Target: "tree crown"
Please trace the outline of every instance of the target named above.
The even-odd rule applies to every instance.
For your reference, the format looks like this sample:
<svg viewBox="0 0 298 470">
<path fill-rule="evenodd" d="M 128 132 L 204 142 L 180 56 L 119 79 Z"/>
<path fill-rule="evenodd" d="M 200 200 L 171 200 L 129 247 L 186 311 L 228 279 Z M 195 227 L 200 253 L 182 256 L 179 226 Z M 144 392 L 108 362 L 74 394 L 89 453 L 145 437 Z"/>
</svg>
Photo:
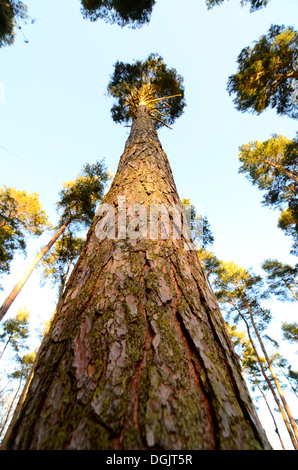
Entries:
<svg viewBox="0 0 298 470">
<path fill-rule="evenodd" d="M 276 108 L 278 115 L 286 115 L 292 118 L 297 118 L 298 114 L 297 107 L 292 99 L 293 91 L 293 80 L 298 78 L 298 71 L 296 67 L 298 56 L 298 35 L 292 26 L 287 27 L 276 25 L 272 25 L 266 35 L 261 36 L 259 40 L 254 42 L 254 46 L 244 48 L 238 57 L 238 70 L 236 74 L 230 76 L 228 80 L 227 89 L 230 95 L 235 94 L 234 102 L 236 109 L 243 112 L 248 111 L 259 114 L 269 107 Z"/>
<path fill-rule="evenodd" d="M 185 105 L 183 79 L 174 68 L 168 69 L 162 58 L 156 54 L 150 54 L 145 61 L 136 61 L 132 64 L 117 61 L 114 67 L 114 72 L 108 85 L 108 94 L 113 97 L 116 101 L 111 110 L 113 121 L 120 123 L 127 123 L 135 117 L 136 111 L 140 105 L 146 105 L 157 128 L 163 125 L 170 126 L 182 114 Z"/>
<path fill-rule="evenodd" d="M 122 27 L 128 25 L 133 28 L 140 27 L 144 24 L 150 21 L 152 10 L 156 0 L 81 0 L 82 6 L 82 11 L 84 18 L 94 21 L 100 18 L 110 23 L 116 23 Z"/>
<path fill-rule="evenodd" d="M 18 312 L 14 317 L 7 320 L 3 322 L 1 326 L 0 341 L 3 342 L 9 342 L 13 349 L 17 352 L 22 348 L 26 347 L 24 344 L 24 340 L 28 338 L 29 334 L 29 311 L 25 308 L 21 308 Z"/>
<path fill-rule="evenodd" d="M 10 188 L 3 186 L 0 190 L 0 272 L 9 272 L 10 263 L 16 250 L 26 251 L 26 242 L 25 237 L 27 234 L 37 236 L 41 235 L 45 229 L 51 226 L 48 220 L 48 216 L 43 209 L 37 193 L 33 193 L 29 194 L 25 191 L 14 188 Z"/>
<path fill-rule="evenodd" d="M 69 220 L 79 222 L 87 226 L 91 223 L 95 213 L 97 203 L 102 199 L 105 185 L 109 177 L 105 166 L 102 161 L 94 164 L 85 164 L 80 174 L 78 174 L 75 180 L 71 180 L 63 183 L 63 189 L 59 192 L 60 200 L 56 205 L 61 212 L 59 227 Z"/>
<path fill-rule="evenodd" d="M 22 1 L 18 0 L 8 0 L 4 1 L 1 1 L 0 8 L 0 47 L 10 45 L 14 42 L 15 34 L 14 30 L 18 24 L 19 20 L 25 20 L 29 18 L 27 11 L 27 7 Z"/>
<path fill-rule="evenodd" d="M 298 294 L 297 290 L 298 286 L 298 262 L 294 267 L 286 263 L 283 263 L 275 259 L 268 259 L 262 262 L 262 269 L 267 273 L 266 280 L 269 287 L 269 293 L 276 295 L 279 300 L 285 301 L 292 301 L 297 300 Z"/>
<path fill-rule="evenodd" d="M 285 233 L 293 238 L 293 254 L 297 253 L 298 241 L 298 173 L 297 169 L 298 149 L 298 135 L 292 140 L 280 135 L 274 135 L 269 139 L 263 142 L 254 141 L 240 147 L 239 159 L 242 164 L 239 170 L 240 173 L 245 173 L 249 180 L 260 189 L 266 191 L 263 200 L 263 204 L 269 206 L 277 207 L 281 210 L 278 225 Z"/>
</svg>

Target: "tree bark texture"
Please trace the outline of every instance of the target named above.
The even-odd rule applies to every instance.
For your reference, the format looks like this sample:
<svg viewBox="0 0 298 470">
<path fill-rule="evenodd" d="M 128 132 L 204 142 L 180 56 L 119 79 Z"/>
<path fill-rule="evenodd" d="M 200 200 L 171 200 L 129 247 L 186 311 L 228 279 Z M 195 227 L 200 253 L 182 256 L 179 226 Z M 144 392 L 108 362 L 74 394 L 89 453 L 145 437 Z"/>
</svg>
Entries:
<svg viewBox="0 0 298 470">
<path fill-rule="evenodd" d="M 214 295 L 209 287 L 195 252 L 184 250 L 184 239 L 123 238 L 99 240 L 94 231 L 100 216 L 96 216 L 88 233 L 86 244 L 68 282 L 49 331 L 43 344 L 27 396 L 7 443 L 6 449 L 86 449 L 90 450 L 145 449 L 185 450 L 196 449 L 271 449 L 257 417 L 220 311 Z M 148 208 L 152 204 L 181 205 L 167 157 L 161 147 L 156 131 L 145 106 L 140 106 L 112 185 L 103 202 L 114 206 L 117 220 L 118 196 L 125 196 L 127 207 L 138 202 Z"/>
</svg>

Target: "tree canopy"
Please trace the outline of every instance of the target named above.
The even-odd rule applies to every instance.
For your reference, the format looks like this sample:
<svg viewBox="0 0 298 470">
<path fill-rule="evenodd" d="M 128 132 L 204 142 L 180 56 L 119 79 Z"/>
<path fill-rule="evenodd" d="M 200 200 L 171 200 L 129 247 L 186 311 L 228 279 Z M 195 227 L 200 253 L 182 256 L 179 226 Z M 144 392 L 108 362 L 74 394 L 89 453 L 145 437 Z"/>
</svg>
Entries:
<svg viewBox="0 0 298 470">
<path fill-rule="evenodd" d="M 153 7 L 156 0 L 81 0 L 82 6 L 82 11 L 84 18 L 94 21 L 100 18 L 110 23 L 116 23 L 122 27 L 128 25 L 132 27 L 141 27 L 144 23 L 149 23 Z"/>
<path fill-rule="evenodd" d="M 296 322 L 292 323 L 283 323 L 282 327 L 283 333 L 284 338 L 289 341 L 292 342 L 297 342 L 298 344 L 298 323 Z"/>
<path fill-rule="evenodd" d="M 113 97 L 116 101 L 111 110 L 113 120 L 118 123 L 128 123 L 134 118 L 137 108 L 142 104 L 146 105 L 150 110 L 151 117 L 155 120 L 156 127 L 160 127 L 164 124 L 168 126 L 172 124 L 183 112 L 185 105 L 183 79 L 174 68 L 169 69 L 164 62 L 162 57 L 156 54 L 150 54 L 146 60 L 142 61 L 138 60 L 131 64 L 117 61 L 114 67 L 114 72 L 108 85 L 108 94 Z"/>
<path fill-rule="evenodd" d="M 80 174 L 78 174 L 75 180 L 71 180 L 63 183 L 63 189 L 59 192 L 60 199 L 56 206 L 60 212 L 60 217 L 59 226 L 62 226 L 69 219 L 73 221 L 72 226 L 75 221 L 87 227 L 92 223 L 97 204 L 102 198 L 105 185 L 109 177 L 104 162 L 97 162 L 94 164 L 85 164 Z"/>
<path fill-rule="evenodd" d="M 14 188 L 10 188 L 3 186 L 0 190 L 0 273 L 4 272 L 8 273 L 10 268 L 10 264 L 16 251 L 19 250 L 26 251 L 26 236 L 31 235 L 37 236 L 41 235 L 45 228 L 51 226 L 39 200 L 39 195 L 36 193 L 29 194 L 25 191 Z"/>
<path fill-rule="evenodd" d="M 1 326 L 0 338 L 0 342 L 4 342 L 5 344 L 4 348 L 1 353 L 1 357 L 4 351 L 9 344 L 16 353 L 23 349 L 27 347 L 23 342 L 29 337 L 29 311 L 25 308 L 19 310 L 17 314 L 13 317 L 3 322 Z"/>
<path fill-rule="evenodd" d="M 286 263 L 283 263 L 275 259 L 266 259 L 262 264 L 262 269 L 267 273 L 266 280 L 267 284 L 269 288 L 268 290 L 270 294 L 274 294 L 279 300 L 284 301 L 298 301 L 298 262 L 294 267 Z"/>
<path fill-rule="evenodd" d="M 249 3 L 250 3 L 250 11 L 252 12 L 257 10 L 267 5 L 269 1 L 270 0 L 241 0 L 240 2 L 242 7 L 243 6 Z M 206 0 L 207 8 L 210 9 L 215 6 L 224 3 L 224 0 Z"/>
<path fill-rule="evenodd" d="M 14 42 L 15 34 L 15 28 L 17 27 L 20 20 L 25 20 L 29 18 L 27 11 L 27 7 L 22 1 L 18 0 L 2 0 L 0 3 L 0 47 L 10 45 Z"/>
<path fill-rule="evenodd" d="M 85 242 L 84 238 L 77 237 L 69 230 L 63 234 L 63 236 L 56 242 L 53 250 L 48 255 L 43 258 L 42 262 L 44 270 L 42 276 L 44 280 L 51 278 L 52 284 L 58 286 L 59 297 L 62 294 L 68 278 L 73 267 L 77 261 Z"/>
<path fill-rule="evenodd" d="M 235 94 L 234 102 L 236 109 L 242 112 L 249 111 L 253 113 L 259 114 L 268 108 L 275 108 L 278 115 L 286 115 L 294 119 L 298 117 L 298 111 L 297 106 L 292 98 L 293 92 L 293 82 L 298 79 L 298 71 L 296 67 L 298 56 L 298 49 L 297 45 L 298 37 L 297 33 L 292 26 L 288 26 L 271 25 L 267 34 L 262 36 L 250 46 L 243 49 L 237 58 L 238 70 L 236 74 L 230 76 L 228 80 L 227 89 L 230 95 Z"/>
<path fill-rule="evenodd" d="M 286 235 L 292 236 L 293 242 L 293 248 L 292 253 L 295 254 L 298 248 L 298 172 L 297 168 L 298 148 L 298 133 L 295 138 L 291 140 L 281 135 L 274 135 L 268 140 L 261 142 L 258 141 L 250 142 L 240 147 L 239 159 L 242 164 L 238 171 L 245 174 L 249 180 L 260 189 L 265 191 L 263 202 L 264 205 L 273 207 L 281 210 L 278 226 L 285 231 Z"/>
</svg>

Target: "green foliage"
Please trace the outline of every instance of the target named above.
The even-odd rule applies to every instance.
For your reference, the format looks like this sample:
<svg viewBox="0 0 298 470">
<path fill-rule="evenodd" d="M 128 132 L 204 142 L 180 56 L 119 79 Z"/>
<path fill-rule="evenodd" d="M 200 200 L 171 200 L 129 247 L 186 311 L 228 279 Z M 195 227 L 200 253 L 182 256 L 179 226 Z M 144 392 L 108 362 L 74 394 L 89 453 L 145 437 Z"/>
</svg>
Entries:
<svg viewBox="0 0 298 470">
<path fill-rule="evenodd" d="M 221 265 L 221 261 L 211 252 L 203 248 L 202 248 L 197 251 L 197 252 L 199 260 L 204 270 L 204 271 L 208 278 L 211 283 L 214 276 L 217 276 L 221 269 L 222 269 Z"/>
<path fill-rule="evenodd" d="M 155 124 L 157 128 L 162 125 L 161 120 L 167 125 L 171 125 L 183 112 L 185 104 L 184 95 L 183 79 L 174 68 L 168 69 L 162 58 L 156 54 L 150 54 L 145 61 L 136 61 L 132 64 L 117 61 L 114 67 L 114 72 L 108 85 L 108 94 L 113 97 L 116 101 L 111 110 L 113 120 L 118 123 L 128 123 L 134 118 L 136 110 L 140 104 L 146 104 L 150 110 L 152 117 L 156 118 Z M 165 101 L 161 98 L 171 97 Z"/>
<path fill-rule="evenodd" d="M 197 209 L 193 206 L 188 198 L 185 198 L 181 201 L 184 208 L 190 210 L 190 225 L 191 233 L 194 244 L 199 246 L 200 248 L 204 249 L 208 246 L 214 244 L 214 237 L 207 217 L 202 215 L 198 214 Z"/>
<path fill-rule="evenodd" d="M 13 379 L 23 380 L 28 378 L 32 369 L 33 364 L 36 356 L 36 352 L 30 352 L 32 353 L 25 354 L 16 358 L 17 369 L 12 372 L 13 373 L 8 374 L 8 378 Z"/>
<path fill-rule="evenodd" d="M 235 324 L 233 326 L 226 324 L 228 331 L 233 343 L 236 352 L 241 361 L 242 367 L 243 372 L 247 374 L 247 375 L 253 383 L 256 376 L 259 376 L 260 370 L 257 358 L 255 354 L 252 346 L 250 342 L 247 338 L 245 332 L 241 332 L 237 331 Z"/>
<path fill-rule="evenodd" d="M 13 44 L 15 36 L 15 28 L 17 27 L 20 20 L 25 20 L 29 18 L 27 11 L 27 6 L 22 2 L 18 0 L 1 0 L 0 5 L 0 47 Z"/>
<path fill-rule="evenodd" d="M 25 308 L 19 310 L 16 316 L 4 321 L 1 325 L 0 341 L 5 343 L 4 349 L 1 354 L 1 356 L 8 345 L 10 345 L 14 351 L 18 353 L 21 350 L 27 347 L 24 342 L 28 338 L 29 334 L 29 311 Z"/>
<path fill-rule="evenodd" d="M 58 286 L 59 292 L 59 296 L 62 294 L 67 280 L 73 267 L 78 259 L 84 245 L 85 239 L 73 236 L 72 232 L 68 231 L 63 234 L 63 237 L 56 242 L 54 248 L 48 255 L 43 258 L 42 262 L 44 269 L 42 276 L 44 280 L 50 278 L 53 284 Z"/>
<path fill-rule="evenodd" d="M 290 365 L 288 368 L 288 376 L 293 388 L 295 393 L 297 394 L 298 388 L 298 371 L 292 370 L 292 368 Z M 297 335 L 297 342 L 298 340 L 298 333 Z M 297 326 L 298 328 L 298 325 Z"/>
<path fill-rule="evenodd" d="M 243 6 L 248 3 L 250 3 L 250 11 L 253 12 L 265 6 L 266 6 L 269 1 L 270 0 L 241 0 L 241 6 Z M 210 9 L 215 6 L 218 5 L 222 4 L 224 1 L 225 0 L 206 0 L 207 8 Z"/>
<path fill-rule="evenodd" d="M 295 138 L 291 140 L 281 135 L 274 135 L 269 139 L 263 142 L 255 141 L 244 145 L 240 147 L 239 159 L 242 164 L 239 170 L 240 173 L 245 173 L 248 179 L 261 190 L 266 191 L 263 200 L 263 204 L 267 206 L 278 207 L 281 211 L 278 226 L 285 231 L 286 235 L 292 236 L 293 242 L 293 254 L 297 253 L 298 247 L 298 172 L 297 168 L 298 150 L 298 133 Z"/>
<path fill-rule="evenodd" d="M 243 112 L 248 111 L 259 114 L 269 107 L 274 108 L 279 115 L 286 115 L 294 119 L 298 117 L 298 112 L 297 107 L 292 101 L 291 97 L 293 93 L 293 80 L 298 78 L 298 70 L 295 70 L 298 57 L 298 49 L 297 45 L 298 37 L 297 33 L 293 27 L 288 27 L 276 25 L 272 25 L 266 35 L 261 36 L 259 40 L 254 42 L 254 46 L 244 48 L 241 52 L 237 59 L 238 65 L 238 70 L 236 74 L 230 76 L 228 80 L 227 89 L 230 95 L 235 94 L 234 102 L 236 109 Z"/>
<path fill-rule="evenodd" d="M 275 259 L 267 259 L 262 263 L 262 267 L 267 273 L 266 279 L 269 289 L 270 294 L 274 294 L 279 300 L 286 301 L 291 301 L 298 300 L 298 294 L 297 290 L 298 286 L 298 263 L 294 266 L 287 264 L 282 263 Z"/>
<path fill-rule="evenodd" d="M 146 23 L 149 23 L 153 7 L 155 3 L 155 0 L 81 0 L 82 6 L 82 12 L 84 17 L 93 21 L 95 21 L 100 18 L 110 23 L 116 23 L 122 27 L 128 25 L 134 28 L 139 27 Z"/>
<path fill-rule="evenodd" d="M 220 261 L 220 265 L 215 274 L 213 285 L 216 297 L 228 314 L 228 320 L 231 316 L 236 324 L 242 320 L 249 323 L 253 320 L 259 332 L 264 331 L 268 325 L 271 319 L 271 314 L 269 310 L 262 307 L 261 300 L 267 296 L 264 290 L 264 284 L 261 276 L 255 274 L 250 270 L 242 268 L 232 261 L 228 262 Z"/>
<path fill-rule="evenodd" d="M 298 323 L 296 322 L 292 323 L 283 323 L 282 325 L 283 337 L 287 340 L 291 342 L 298 342 Z"/>
<path fill-rule="evenodd" d="M 25 237 L 29 235 L 40 236 L 46 228 L 50 226 L 48 218 L 39 201 L 38 193 L 33 193 L 29 194 L 25 191 L 18 190 L 14 188 L 8 188 L 4 185 L 0 190 L 0 273 L 9 272 L 11 262 L 16 251 L 21 250 L 25 252 L 26 248 L 26 242 Z"/>
<path fill-rule="evenodd" d="M 70 219 L 72 222 L 72 226 L 73 228 L 75 223 L 88 227 L 91 223 L 95 214 L 97 203 L 102 199 L 105 186 L 106 183 L 109 178 L 106 167 L 102 162 L 97 162 L 94 164 L 85 164 L 80 174 L 78 174 L 75 180 L 71 180 L 63 184 L 63 189 L 59 192 L 60 199 L 57 205 L 58 209 L 61 213 L 59 225 L 60 227 Z"/>
</svg>

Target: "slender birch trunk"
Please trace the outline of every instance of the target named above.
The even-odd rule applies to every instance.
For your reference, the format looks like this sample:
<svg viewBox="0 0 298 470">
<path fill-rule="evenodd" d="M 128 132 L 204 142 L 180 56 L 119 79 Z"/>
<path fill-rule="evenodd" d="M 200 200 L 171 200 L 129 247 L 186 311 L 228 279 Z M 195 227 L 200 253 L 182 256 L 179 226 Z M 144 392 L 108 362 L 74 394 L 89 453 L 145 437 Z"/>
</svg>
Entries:
<svg viewBox="0 0 298 470">
<path fill-rule="evenodd" d="M 176 238 L 172 235 L 163 239 L 146 236 L 128 237 L 120 230 L 115 238 L 99 240 L 97 228 L 100 218 L 97 214 L 90 228 L 84 248 L 68 282 L 39 355 L 34 374 L 20 413 L 7 441 L 6 449 L 111 449 L 163 449 L 168 450 L 191 449 L 271 449 L 258 418 L 241 372 L 241 368 L 214 295 L 209 287 L 198 260 L 196 252 L 185 249 L 185 238 Z M 169 165 L 146 107 L 140 105 L 113 182 L 102 203 L 114 208 L 116 223 L 125 218 L 121 206 L 125 197 L 127 212 L 127 230 L 133 233 L 134 219 L 131 212 L 132 204 L 138 203 L 140 212 L 154 204 L 176 205 L 182 208 Z"/>
<path fill-rule="evenodd" d="M 38 264 L 41 260 L 54 244 L 65 230 L 70 223 L 71 223 L 72 219 L 69 219 L 66 223 L 62 225 L 60 229 L 56 233 L 48 244 L 37 254 L 24 273 L 9 295 L 4 302 L 0 309 L 0 322 L 4 316 L 7 312 L 17 296 Z"/>
</svg>

